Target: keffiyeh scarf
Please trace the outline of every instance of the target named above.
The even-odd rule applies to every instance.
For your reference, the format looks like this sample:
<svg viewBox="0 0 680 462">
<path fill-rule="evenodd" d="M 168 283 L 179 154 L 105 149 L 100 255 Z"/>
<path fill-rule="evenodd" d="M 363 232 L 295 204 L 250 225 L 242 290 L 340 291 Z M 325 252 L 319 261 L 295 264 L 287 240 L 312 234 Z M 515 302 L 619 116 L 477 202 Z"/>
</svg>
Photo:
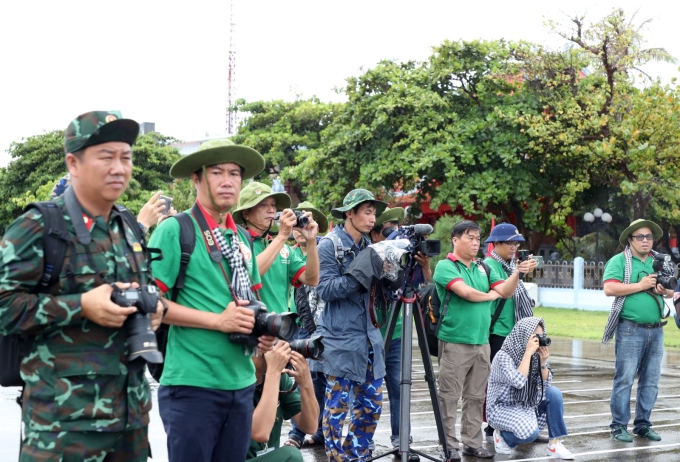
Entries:
<svg viewBox="0 0 680 462">
<path fill-rule="evenodd" d="M 605 345 L 609 343 L 615 334 L 619 321 L 619 317 L 623 307 L 626 297 L 625 295 L 614 299 L 603 335 L 602 344 Z M 630 284 L 632 269 L 632 253 L 629 244 L 624 250 L 625 263 L 623 284 Z M 665 276 L 674 276 L 675 272 L 673 266 L 670 262 L 664 262 L 662 272 Z M 650 252 L 653 257 L 659 253 L 653 250 Z"/>
<path fill-rule="evenodd" d="M 537 326 L 541 324 L 546 335 L 545 325 L 542 318 L 532 317 L 528 317 L 520 320 L 516 323 L 513 329 L 506 338 L 501 349 L 511 357 L 516 367 L 520 365 L 524 356 L 530 336 L 533 336 Z M 533 401 L 537 395 L 538 389 L 538 383 L 543 383 L 541 374 L 540 363 L 540 356 L 537 350 L 532 357 L 526 383 L 523 388 L 515 390 L 515 398 L 517 402 L 525 404 L 530 407 L 537 406 L 542 401 L 542 396 L 539 397 L 538 402 Z"/>
<path fill-rule="evenodd" d="M 513 294 L 514 307 L 515 311 L 515 323 L 524 318 L 531 317 L 533 316 L 533 301 L 530 297 L 526 288 L 522 280 L 520 278 L 516 289 Z M 508 263 L 493 250 L 490 255 L 492 258 L 500 263 L 508 276 L 512 275 L 516 268 L 515 260 L 514 258 Z"/>
<path fill-rule="evenodd" d="M 227 260 L 232 271 L 232 276 L 231 287 L 234 293 L 241 300 L 250 300 L 254 299 L 250 283 L 250 279 L 244 263 L 242 254 L 240 250 L 240 243 L 237 232 L 233 234 L 230 239 L 230 246 L 218 226 L 212 232 L 219 247 L 222 253 Z"/>
</svg>

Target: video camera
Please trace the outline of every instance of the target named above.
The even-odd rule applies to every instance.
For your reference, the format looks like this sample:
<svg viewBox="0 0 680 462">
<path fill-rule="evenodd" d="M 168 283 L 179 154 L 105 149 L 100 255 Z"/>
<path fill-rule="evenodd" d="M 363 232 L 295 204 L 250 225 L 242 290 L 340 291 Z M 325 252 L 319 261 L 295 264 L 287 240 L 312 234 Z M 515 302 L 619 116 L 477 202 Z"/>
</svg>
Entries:
<svg viewBox="0 0 680 462">
<path fill-rule="evenodd" d="M 158 349 L 157 339 L 152 327 L 150 314 L 156 313 L 157 305 L 160 296 L 155 286 L 143 285 L 138 288 L 130 288 L 123 290 L 112 284 L 113 290 L 111 297 L 112 302 L 122 307 L 129 307 L 133 306 L 137 308 L 136 312 L 128 316 L 124 324 L 126 329 L 129 352 L 127 360 L 131 362 L 139 358 L 149 363 L 158 364 L 163 363 L 163 355 Z"/>
<path fill-rule="evenodd" d="M 268 312 L 265 304 L 257 300 L 252 300 L 244 307 L 253 311 L 255 318 L 255 324 L 250 334 L 232 333 L 229 336 L 229 340 L 233 343 L 253 347 L 258 346 L 258 338 L 263 335 L 267 335 L 277 337 L 290 343 L 295 335 L 297 328 L 295 321 L 297 314 L 293 313 L 284 313 L 280 314 Z"/>
<path fill-rule="evenodd" d="M 678 281 L 675 277 L 671 276 L 667 276 L 663 275 L 664 264 L 671 261 L 670 255 L 658 253 L 654 255 L 653 267 L 656 277 L 657 283 L 662 285 L 666 289 L 674 290 L 677 285 Z"/>
<path fill-rule="evenodd" d="M 425 236 L 433 233 L 434 231 L 433 227 L 428 224 L 417 224 L 415 225 L 399 227 L 399 237 L 409 239 L 410 243 L 409 248 L 406 250 L 413 255 L 414 255 L 420 252 L 426 256 L 430 257 L 438 255 L 441 253 L 441 244 L 439 240 L 431 239 L 426 239 Z"/>
</svg>

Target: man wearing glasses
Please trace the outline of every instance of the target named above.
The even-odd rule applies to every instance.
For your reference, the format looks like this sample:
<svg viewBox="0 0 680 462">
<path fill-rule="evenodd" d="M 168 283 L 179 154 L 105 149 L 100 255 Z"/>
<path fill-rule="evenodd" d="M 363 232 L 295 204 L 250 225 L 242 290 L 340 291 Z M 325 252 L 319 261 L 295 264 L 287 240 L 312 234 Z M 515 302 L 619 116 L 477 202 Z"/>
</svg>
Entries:
<svg viewBox="0 0 680 462">
<path fill-rule="evenodd" d="M 652 429 L 651 412 L 657 398 L 664 339 L 663 333 L 664 297 L 672 297 L 674 292 L 657 283 L 656 275 L 653 269 L 653 241 L 662 237 L 662 229 L 655 223 L 647 220 L 637 219 L 620 235 L 620 243 L 625 246 L 624 251 L 614 256 L 606 264 L 603 277 L 605 295 L 615 297 L 602 341 L 605 345 L 615 336 L 615 372 L 610 403 L 612 418 L 610 438 L 622 442 L 633 442 L 626 428 L 630 419 L 630 397 L 635 375 L 638 374 L 638 383 L 635 418 L 633 432 L 636 436 L 658 442 L 662 438 Z M 673 271 L 671 265 L 665 264 L 664 274 Z"/>
<path fill-rule="evenodd" d="M 491 304 L 491 322 L 489 339 L 490 351 L 490 362 L 492 362 L 496 354 L 500 351 L 505 339 L 520 319 L 533 316 L 533 303 L 522 281 L 518 280 L 517 286 L 512 296 L 506 299 L 498 299 Z M 493 243 L 494 248 L 484 262 L 499 274 L 511 278 L 517 267 L 522 275 L 532 271 L 537 267 L 537 261 L 532 259 L 521 262 L 515 261 L 515 255 L 520 246 L 525 240 L 514 225 L 507 223 L 502 223 L 493 228 L 489 237 L 485 240 L 485 244 Z M 494 429 L 488 424 L 485 430 L 486 440 L 493 443 Z M 537 442 L 548 442 L 547 438 L 539 437 Z"/>
<path fill-rule="evenodd" d="M 448 460 L 462 460 L 458 451 L 459 441 L 456 435 L 456 419 L 458 402 L 462 395 L 461 438 L 463 445 L 463 454 L 480 458 L 493 458 L 494 453 L 483 448 L 482 433 L 483 407 L 490 366 L 489 331 L 492 302 L 498 299 L 513 296 L 520 276 L 517 268 L 510 277 L 490 268 L 489 274 L 477 257 L 481 242 L 479 225 L 472 221 L 464 220 L 454 225 L 451 232 L 452 253 L 437 264 L 433 277 L 439 298 L 443 303 L 448 299 L 447 307 L 442 306 L 443 319 L 439 333 L 439 375 L 438 380 L 443 423 L 449 449 Z"/>
</svg>

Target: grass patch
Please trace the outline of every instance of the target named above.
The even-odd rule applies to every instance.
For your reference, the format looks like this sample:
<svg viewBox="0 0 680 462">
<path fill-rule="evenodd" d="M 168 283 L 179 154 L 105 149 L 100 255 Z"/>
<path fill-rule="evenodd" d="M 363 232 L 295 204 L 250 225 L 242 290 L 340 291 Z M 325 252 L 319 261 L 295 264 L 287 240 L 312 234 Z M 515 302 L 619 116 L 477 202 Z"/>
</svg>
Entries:
<svg viewBox="0 0 680 462">
<path fill-rule="evenodd" d="M 534 307 L 534 316 L 541 317 L 546 321 L 549 336 L 596 340 L 601 340 L 608 317 L 608 312 L 560 308 Z M 680 348 L 680 330 L 676 326 L 672 316 L 667 319 L 668 323 L 664 328 L 664 345 L 667 347 Z"/>
</svg>

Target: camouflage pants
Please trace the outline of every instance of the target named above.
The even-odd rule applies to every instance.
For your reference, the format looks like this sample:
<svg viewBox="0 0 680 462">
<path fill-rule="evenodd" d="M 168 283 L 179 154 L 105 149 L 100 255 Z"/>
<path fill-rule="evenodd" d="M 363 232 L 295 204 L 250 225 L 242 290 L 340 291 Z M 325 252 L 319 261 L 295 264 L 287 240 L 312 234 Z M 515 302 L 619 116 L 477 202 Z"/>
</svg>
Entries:
<svg viewBox="0 0 680 462">
<path fill-rule="evenodd" d="M 370 457 L 369 444 L 372 439 L 382 408 L 382 387 L 383 379 L 374 379 L 373 374 L 373 357 L 372 352 L 369 356 L 365 382 L 356 382 L 345 378 L 328 375 L 322 426 L 325 444 L 325 451 L 330 460 L 334 462 L 354 460 L 364 460 Z M 352 407 L 352 416 L 347 437 L 342 443 L 342 432 L 346 416 L 349 409 L 350 391 L 354 392 L 354 399 Z"/>
<path fill-rule="evenodd" d="M 147 461 L 149 456 L 148 427 L 119 432 L 28 432 L 23 442 L 19 462 L 138 462 Z"/>
</svg>

